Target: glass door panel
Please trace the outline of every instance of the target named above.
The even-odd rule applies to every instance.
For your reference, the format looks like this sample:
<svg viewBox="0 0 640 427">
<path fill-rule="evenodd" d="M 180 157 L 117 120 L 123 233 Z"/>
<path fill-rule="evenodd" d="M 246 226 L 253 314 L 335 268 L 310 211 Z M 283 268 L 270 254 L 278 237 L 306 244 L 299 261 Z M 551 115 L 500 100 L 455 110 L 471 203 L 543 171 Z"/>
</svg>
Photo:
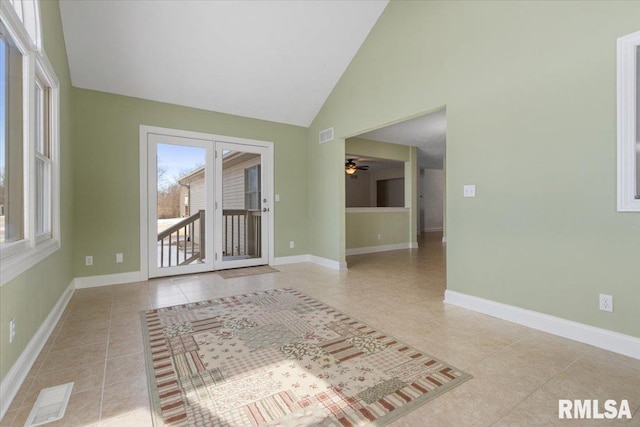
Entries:
<svg viewBox="0 0 640 427">
<path fill-rule="evenodd" d="M 216 230 L 218 230 L 216 244 L 216 269 L 233 268 L 267 264 L 268 258 L 269 211 L 264 169 L 264 160 L 267 151 L 265 147 L 225 142 L 216 142 L 216 153 L 217 188 Z"/>
<path fill-rule="evenodd" d="M 206 214 L 213 211 L 213 181 L 212 142 L 200 140 L 160 135 L 150 135 L 149 145 L 149 276 L 154 277 L 209 271 L 213 268 L 212 257 L 207 255 L 213 250 L 211 237 L 213 231 L 209 225 L 213 220 Z"/>
</svg>

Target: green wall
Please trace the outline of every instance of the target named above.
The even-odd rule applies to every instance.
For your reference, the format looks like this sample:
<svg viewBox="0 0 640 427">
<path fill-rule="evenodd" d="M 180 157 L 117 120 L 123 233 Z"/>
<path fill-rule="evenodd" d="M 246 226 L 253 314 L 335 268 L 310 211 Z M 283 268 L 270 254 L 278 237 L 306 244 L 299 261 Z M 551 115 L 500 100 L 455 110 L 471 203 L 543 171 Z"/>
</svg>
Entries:
<svg viewBox="0 0 640 427">
<path fill-rule="evenodd" d="M 308 137 L 309 178 L 309 247 L 312 254 L 336 260 L 344 259 L 344 195 L 338 183 L 344 173 L 339 166 L 345 150 L 344 138 L 447 106 L 447 285 L 449 289 L 640 337 L 640 237 L 640 214 L 616 212 L 616 38 L 640 30 L 640 1 L 500 2 L 482 1 L 456 2 L 415 2 L 391 1 L 312 124 Z M 598 293 L 612 294 L 615 313 L 598 311 Z M 334 126 L 337 140 L 319 145 L 317 139 L 319 130 Z M 463 184 L 477 184 L 477 198 L 462 198 Z"/>
<path fill-rule="evenodd" d="M 42 1 L 41 6 L 41 17 L 44 49 L 60 82 L 60 95 L 61 99 L 60 126 L 61 198 L 60 202 L 61 220 L 61 249 L 43 261 L 0 288 L 0 379 L 4 379 L 7 373 L 18 358 L 73 278 L 71 262 L 73 235 L 73 210 L 71 165 L 72 161 L 71 136 L 73 110 L 71 102 L 71 86 L 66 51 L 57 1 Z M 16 339 L 9 345 L 9 320 L 16 318 Z"/>
<path fill-rule="evenodd" d="M 410 216 L 410 210 L 402 212 L 350 212 L 346 213 L 346 249 L 364 248 L 380 246 L 411 243 L 409 234 Z M 380 239 L 377 238 L 378 234 L 382 235 Z"/>
<path fill-rule="evenodd" d="M 99 275 L 136 271 L 140 269 L 139 224 L 140 220 L 139 197 L 139 125 L 146 125 L 269 141 L 274 142 L 275 172 L 275 194 L 280 194 L 280 202 L 275 202 L 275 255 L 281 257 L 308 253 L 306 212 L 307 206 L 307 174 L 304 160 L 306 156 L 306 128 L 224 114 L 88 90 L 73 88 L 73 99 L 76 112 L 74 166 L 75 221 L 74 225 L 75 239 L 73 264 L 76 277 Z M 94 265 L 89 267 L 83 265 L 86 254 L 94 256 Z M 124 262 L 117 264 L 114 255 L 119 252 L 124 253 Z M 289 249 L 289 240 L 295 240 L 295 249 Z"/>
</svg>

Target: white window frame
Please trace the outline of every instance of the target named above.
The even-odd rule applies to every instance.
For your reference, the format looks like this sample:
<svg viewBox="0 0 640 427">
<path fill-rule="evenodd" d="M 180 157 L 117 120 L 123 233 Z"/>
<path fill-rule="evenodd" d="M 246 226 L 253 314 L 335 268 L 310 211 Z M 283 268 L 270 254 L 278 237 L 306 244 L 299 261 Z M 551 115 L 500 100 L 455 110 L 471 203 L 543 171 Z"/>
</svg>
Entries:
<svg viewBox="0 0 640 427">
<path fill-rule="evenodd" d="M 33 21 L 24 25 L 11 2 L 0 2 L 0 18 L 7 29 L 16 45 L 23 55 L 23 108 L 24 126 L 23 133 L 24 217 L 24 238 L 19 241 L 3 245 L 0 249 L 0 287 L 4 285 L 60 249 L 61 245 L 60 234 L 60 217 L 59 213 L 60 187 L 59 135 L 60 85 L 53 68 L 41 46 L 38 1 L 26 0 L 26 4 L 32 11 L 27 18 Z M 49 197 L 50 211 L 50 231 L 36 237 L 35 207 L 36 203 L 35 167 L 36 150 L 35 131 L 35 82 L 36 76 L 49 87 L 49 117 L 50 165 L 51 169 Z M 31 32 L 27 31 L 26 25 L 30 26 Z"/>
<path fill-rule="evenodd" d="M 636 146 L 637 128 L 640 124 L 637 120 L 637 112 L 638 104 L 637 93 L 638 69 L 637 50 L 640 45 L 640 31 L 618 38 L 617 45 L 617 109 L 618 115 L 617 130 L 618 167 L 617 188 L 617 211 L 622 212 L 640 212 L 640 199 L 635 197 L 640 193 L 640 188 L 636 188 L 637 170 L 640 166 L 636 159 Z"/>
</svg>

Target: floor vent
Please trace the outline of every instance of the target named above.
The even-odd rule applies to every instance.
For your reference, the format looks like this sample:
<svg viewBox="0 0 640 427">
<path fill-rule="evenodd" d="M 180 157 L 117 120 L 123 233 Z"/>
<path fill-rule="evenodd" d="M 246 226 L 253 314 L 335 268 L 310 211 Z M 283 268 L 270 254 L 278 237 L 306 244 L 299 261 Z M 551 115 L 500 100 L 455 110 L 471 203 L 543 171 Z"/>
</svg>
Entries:
<svg viewBox="0 0 640 427">
<path fill-rule="evenodd" d="M 334 139 L 334 128 L 332 127 L 327 129 L 326 129 L 319 132 L 319 143 L 323 143 L 328 142 Z"/>
<path fill-rule="evenodd" d="M 74 383 L 69 383 L 53 387 L 47 388 L 41 390 L 37 399 L 24 426 L 27 427 L 43 425 L 63 418 L 71 393 Z"/>
</svg>

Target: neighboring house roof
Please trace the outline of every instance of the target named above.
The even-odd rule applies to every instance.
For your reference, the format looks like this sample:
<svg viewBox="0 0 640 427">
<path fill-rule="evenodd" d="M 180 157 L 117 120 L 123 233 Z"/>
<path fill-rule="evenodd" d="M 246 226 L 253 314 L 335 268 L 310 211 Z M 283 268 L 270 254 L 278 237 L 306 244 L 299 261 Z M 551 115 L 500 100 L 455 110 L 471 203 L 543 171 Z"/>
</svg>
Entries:
<svg viewBox="0 0 640 427">
<path fill-rule="evenodd" d="M 258 154 L 233 151 L 223 155 L 223 164 L 227 167 L 231 167 L 251 160 L 258 156 Z M 204 173 L 204 166 L 200 166 L 179 179 L 178 183 L 182 185 L 187 185 L 197 179 L 201 179 Z"/>
<path fill-rule="evenodd" d="M 201 166 L 184 176 L 178 180 L 178 183 L 182 185 L 186 185 L 197 179 L 201 178 L 203 176 L 204 172 L 204 166 Z"/>
</svg>

